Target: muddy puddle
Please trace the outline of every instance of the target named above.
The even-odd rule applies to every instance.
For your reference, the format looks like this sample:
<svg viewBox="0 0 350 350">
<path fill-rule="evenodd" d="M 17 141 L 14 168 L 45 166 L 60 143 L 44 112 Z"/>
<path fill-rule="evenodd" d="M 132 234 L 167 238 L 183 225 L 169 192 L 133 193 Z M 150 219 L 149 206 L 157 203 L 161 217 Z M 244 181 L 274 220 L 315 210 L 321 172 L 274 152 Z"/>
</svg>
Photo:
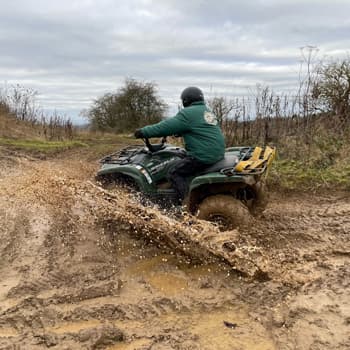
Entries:
<svg viewBox="0 0 350 350">
<path fill-rule="evenodd" d="M 228 272 L 214 264 L 194 265 L 178 262 L 176 257 L 169 255 L 159 255 L 154 257 L 141 260 L 129 266 L 124 272 L 133 279 L 141 279 L 149 286 L 152 293 L 158 293 L 163 297 L 170 297 L 184 303 L 188 308 L 175 312 L 166 313 L 136 326 L 142 329 L 149 327 L 153 329 L 163 329 L 164 334 L 174 331 L 190 334 L 187 344 L 189 349 L 275 349 L 274 345 L 268 332 L 264 327 L 249 316 L 249 306 L 240 301 L 220 296 L 220 289 L 230 289 L 229 285 L 233 283 L 230 279 Z M 133 348 L 138 349 L 137 342 L 126 343 L 116 348 L 125 349 Z M 218 291 L 218 296 L 213 295 L 214 290 Z M 123 329 L 123 324 L 117 325 Z M 191 300 L 191 305 L 186 304 Z M 227 284 L 223 285 L 224 280 Z"/>
<path fill-rule="evenodd" d="M 54 161 L 36 161 L 24 163 L 13 172 L 13 177 L 2 177 L 0 183 L 0 349 L 114 349 L 165 350 L 214 349 L 305 350 L 332 349 L 341 350 L 350 348 L 349 329 L 350 311 L 350 269 L 349 262 L 350 202 L 347 197 L 274 197 L 262 218 L 254 219 L 246 230 L 221 232 L 215 226 L 185 215 L 175 216 L 153 207 L 142 206 L 131 194 L 120 190 L 105 192 L 92 181 L 95 166 L 81 159 L 62 159 Z"/>
<path fill-rule="evenodd" d="M 117 305 L 127 302 L 138 303 L 146 301 L 156 304 L 156 309 L 130 318 L 128 317 L 118 320 L 109 321 L 109 325 L 113 325 L 124 334 L 125 339 L 118 344 L 106 348 L 109 349 L 169 349 L 173 348 L 194 349 L 250 349 L 269 350 L 276 349 L 269 333 L 263 326 L 249 315 L 250 307 L 231 297 L 223 297 L 223 289 L 226 293 L 233 281 L 226 281 L 226 286 L 221 282 L 230 278 L 225 270 L 220 270 L 215 264 L 193 266 L 170 255 L 163 254 L 152 256 L 135 259 L 141 251 L 135 247 L 125 252 L 120 262 L 123 267 L 120 271 L 120 277 L 125 283 L 118 297 L 109 297 L 92 299 L 71 306 L 71 311 L 78 307 L 92 308 L 112 304 Z M 106 320 L 90 319 L 91 320 L 58 323 L 54 326 L 45 328 L 46 332 L 58 335 L 75 334 L 102 326 Z M 131 246 L 132 242 L 125 236 L 122 244 Z M 143 250 L 143 255 L 151 253 Z"/>
</svg>

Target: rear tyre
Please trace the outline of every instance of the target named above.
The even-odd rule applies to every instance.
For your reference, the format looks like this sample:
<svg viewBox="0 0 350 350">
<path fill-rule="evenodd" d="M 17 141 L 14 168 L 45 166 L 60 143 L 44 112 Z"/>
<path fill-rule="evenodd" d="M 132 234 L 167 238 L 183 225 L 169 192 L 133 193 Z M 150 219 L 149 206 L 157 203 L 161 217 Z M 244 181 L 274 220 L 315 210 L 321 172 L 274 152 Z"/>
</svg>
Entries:
<svg viewBox="0 0 350 350">
<path fill-rule="evenodd" d="M 251 217 L 249 212 L 247 208 L 242 204 L 242 202 L 230 195 L 218 194 L 219 195 L 210 196 L 204 199 L 199 206 L 197 211 L 196 216 L 200 219 L 216 223 L 218 224 L 220 231 L 230 230 L 236 228 L 242 227 L 247 225 L 250 221 Z"/>
</svg>

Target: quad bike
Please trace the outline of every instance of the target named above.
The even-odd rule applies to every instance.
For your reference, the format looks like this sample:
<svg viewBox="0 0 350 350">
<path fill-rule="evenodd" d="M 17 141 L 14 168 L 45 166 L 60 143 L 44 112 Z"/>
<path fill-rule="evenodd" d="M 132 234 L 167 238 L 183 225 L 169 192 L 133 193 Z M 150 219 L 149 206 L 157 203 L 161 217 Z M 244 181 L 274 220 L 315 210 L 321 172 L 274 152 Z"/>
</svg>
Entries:
<svg viewBox="0 0 350 350">
<path fill-rule="evenodd" d="M 189 192 L 186 201 L 187 210 L 201 219 L 216 222 L 221 229 L 231 229 L 247 223 L 249 216 L 261 213 L 266 207 L 267 199 L 264 187 L 264 180 L 275 155 L 275 149 L 268 147 L 264 149 L 257 147 L 231 147 L 226 149 L 224 159 L 200 172 L 188 178 Z M 109 155 L 100 160 L 101 166 L 95 178 L 104 185 L 124 183 L 133 186 L 151 200 L 165 206 L 180 203 L 175 191 L 171 186 L 166 176 L 170 168 L 177 162 L 186 156 L 186 151 L 182 148 L 165 143 L 167 138 L 163 138 L 159 144 L 151 144 L 148 139 L 144 139 L 145 146 L 140 145 L 127 147 L 115 153 Z"/>
</svg>

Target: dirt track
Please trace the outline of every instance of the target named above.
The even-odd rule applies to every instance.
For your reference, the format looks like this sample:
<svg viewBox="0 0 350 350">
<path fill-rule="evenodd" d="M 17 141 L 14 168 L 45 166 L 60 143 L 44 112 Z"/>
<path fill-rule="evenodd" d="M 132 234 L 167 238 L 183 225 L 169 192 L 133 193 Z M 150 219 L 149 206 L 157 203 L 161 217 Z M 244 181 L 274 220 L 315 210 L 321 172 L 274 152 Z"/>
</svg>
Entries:
<svg viewBox="0 0 350 350">
<path fill-rule="evenodd" d="M 97 163 L 71 155 L 54 160 L 40 161 L 11 155 L 0 149 L 0 277 L 0 349 L 241 349 L 350 349 L 350 239 L 350 201 L 346 194 L 334 196 L 274 196 L 263 217 L 244 230 L 221 233 L 213 226 L 186 216 L 176 218 L 155 208 L 143 208 L 130 194 L 120 191 L 106 193 L 94 186 L 93 177 Z"/>
</svg>

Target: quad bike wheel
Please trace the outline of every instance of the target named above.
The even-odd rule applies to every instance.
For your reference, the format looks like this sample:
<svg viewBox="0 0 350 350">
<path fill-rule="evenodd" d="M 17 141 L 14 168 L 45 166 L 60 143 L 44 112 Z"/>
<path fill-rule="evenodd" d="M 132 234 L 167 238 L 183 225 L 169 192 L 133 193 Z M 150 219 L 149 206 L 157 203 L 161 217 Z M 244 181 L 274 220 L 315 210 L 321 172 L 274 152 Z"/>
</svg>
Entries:
<svg viewBox="0 0 350 350">
<path fill-rule="evenodd" d="M 248 224 L 250 218 L 250 214 L 247 208 L 237 199 L 230 195 L 218 194 L 219 195 L 210 196 L 204 199 L 198 207 L 197 216 L 200 219 L 210 221 L 218 224 L 220 230 L 223 231 L 232 229 L 244 226 Z"/>
</svg>

